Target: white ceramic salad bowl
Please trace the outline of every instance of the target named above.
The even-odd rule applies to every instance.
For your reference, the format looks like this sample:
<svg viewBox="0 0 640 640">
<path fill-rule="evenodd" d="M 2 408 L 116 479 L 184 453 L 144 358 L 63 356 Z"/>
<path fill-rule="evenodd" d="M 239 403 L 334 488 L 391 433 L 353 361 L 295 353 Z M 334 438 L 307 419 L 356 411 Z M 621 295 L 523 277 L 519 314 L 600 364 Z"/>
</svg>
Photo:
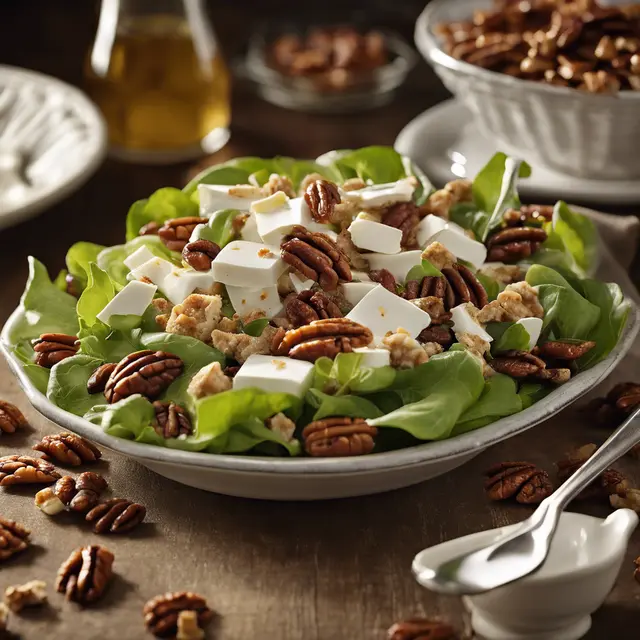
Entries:
<svg viewBox="0 0 640 640">
<path fill-rule="evenodd" d="M 36 388 L 24 371 L 22 364 L 7 345 L 7 338 L 18 311 L 7 321 L 0 336 L 0 348 L 34 408 L 59 426 L 133 459 L 159 474 L 181 483 L 209 491 L 240 497 L 275 500 L 313 500 L 339 498 L 379 493 L 412 485 L 443 474 L 462 465 L 490 446 L 527 430 L 557 413 L 585 394 L 612 371 L 632 346 L 640 328 L 640 310 L 630 301 L 631 308 L 625 328 L 616 346 L 606 359 L 580 374 L 529 408 L 469 433 L 441 441 L 431 442 L 413 447 L 356 458 L 292 459 L 212 454 L 181 451 L 134 442 L 106 434 L 97 426 L 54 405 Z"/>
</svg>

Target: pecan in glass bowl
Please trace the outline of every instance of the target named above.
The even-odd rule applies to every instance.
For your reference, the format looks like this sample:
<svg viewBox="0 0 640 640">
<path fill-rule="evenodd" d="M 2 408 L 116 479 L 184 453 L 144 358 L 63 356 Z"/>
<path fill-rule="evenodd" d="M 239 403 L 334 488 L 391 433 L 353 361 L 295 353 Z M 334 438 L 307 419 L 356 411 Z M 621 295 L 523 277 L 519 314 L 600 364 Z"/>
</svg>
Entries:
<svg viewBox="0 0 640 640">
<path fill-rule="evenodd" d="M 640 144 L 640 129 L 636 125 L 640 99 L 638 66 L 634 64 L 636 53 L 626 50 L 631 44 L 629 36 L 639 18 L 614 19 L 613 13 L 604 18 L 607 8 L 600 7 L 592 0 L 574 4 L 570 13 L 561 21 L 558 11 L 546 12 L 540 2 L 508 3 L 502 0 L 433 0 L 428 5 L 416 23 L 415 38 L 417 47 L 445 84 L 474 114 L 477 127 L 500 148 L 517 150 L 518 155 L 567 175 L 599 179 L 632 179 L 640 176 L 640 164 L 635 161 L 636 150 Z M 612 43 L 622 68 L 616 70 L 608 59 L 611 52 Z M 541 3 L 555 9 L 559 1 Z M 511 26 L 504 28 L 508 17 Z"/>
</svg>

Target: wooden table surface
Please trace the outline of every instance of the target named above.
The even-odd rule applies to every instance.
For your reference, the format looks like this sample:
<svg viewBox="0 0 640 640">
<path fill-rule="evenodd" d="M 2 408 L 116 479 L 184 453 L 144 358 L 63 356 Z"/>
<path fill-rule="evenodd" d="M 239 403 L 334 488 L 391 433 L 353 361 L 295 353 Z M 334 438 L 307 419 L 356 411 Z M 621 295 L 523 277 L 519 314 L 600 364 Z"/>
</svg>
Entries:
<svg viewBox="0 0 640 640">
<path fill-rule="evenodd" d="M 115 553 L 117 577 L 102 604 L 84 612 L 50 592 L 51 607 L 12 619 L 11 629 L 25 639 L 132 639 L 145 637 L 140 610 L 147 599 L 166 590 L 190 589 L 205 595 L 220 617 L 216 638 L 231 640 L 367 640 L 384 637 L 388 626 L 401 617 L 441 614 L 462 627 L 463 611 L 458 599 L 437 597 L 416 586 L 409 569 L 412 556 L 422 548 L 461 535 L 524 519 L 531 511 L 521 506 L 487 502 L 482 491 L 482 471 L 493 462 L 525 458 L 553 472 L 553 462 L 572 446 L 601 441 L 606 437 L 572 409 L 560 416 L 483 453 L 462 468 L 422 485 L 377 496 L 318 503 L 271 503 L 229 498 L 183 487 L 109 451 L 101 467 L 115 494 L 135 499 L 148 506 L 148 523 L 132 536 L 101 540 Z M 55 273 L 61 268 L 67 247 L 79 239 L 114 245 L 122 240 L 127 206 L 161 186 L 183 184 L 188 165 L 156 168 L 124 165 L 108 161 L 82 189 L 40 216 L 0 233 L 2 286 L 0 322 L 4 321 L 17 303 L 26 278 L 26 256 L 33 253 Z M 244 88 L 236 86 L 231 143 L 214 158 L 219 161 L 241 154 L 311 157 L 332 148 L 391 143 L 405 122 L 448 95 L 428 68 L 420 64 L 394 105 L 369 113 L 335 118 L 292 113 L 260 102 Z M 28 3 L 8 0 L 0 7 L 0 62 L 34 68 L 77 84 L 81 81 L 81 60 L 92 37 L 94 14 L 90 4 L 33 0 Z M 32 579 L 44 579 L 52 589 L 56 569 L 74 547 L 99 541 L 97 537 L 68 518 L 47 519 L 32 504 L 33 489 L 0 492 L 0 514 L 30 526 L 35 545 L 0 568 L 0 589 Z M 632 559 L 640 554 L 640 536 L 635 535 L 616 587 L 596 617 L 588 639 L 638 638 L 640 587 L 632 579 Z M 32 426 L 20 435 L 0 438 L 0 455 L 28 451 L 38 437 L 58 429 L 30 408 L 4 363 L 0 363 L 0 395 L 23 408 Z M 217 2 L 212 14 L 231 51 L 237 43 L 234 30 L 245 24 L 242 5 Z M 408 2 L 399 14 L 400 28 L 407 32 L 422 3 Z M 593 515 L 605 516 L 610 510 L 606 504 L 581 506 Z M 626 459 L 621 466 L 637 484 L 640 474 Z"/>
</svg>

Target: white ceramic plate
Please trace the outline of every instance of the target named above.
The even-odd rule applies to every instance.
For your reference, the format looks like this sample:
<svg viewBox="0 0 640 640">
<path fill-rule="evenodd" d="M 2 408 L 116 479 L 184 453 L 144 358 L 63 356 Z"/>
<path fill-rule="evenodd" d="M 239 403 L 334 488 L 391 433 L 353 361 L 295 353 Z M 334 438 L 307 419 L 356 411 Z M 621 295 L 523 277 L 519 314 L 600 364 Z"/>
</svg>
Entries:
<svg viewBox="0 0 640 640">
<path fill-rule="evenodd" d="M 577 376 L 528 409 L 472 432 L 450 439 L 398 450 L 360 457 L 333 459 L 297 458 L 293 459 L 232 455 L 219 455 L 181 451 L 126 440 L 108 435 L 91 423 L 57 407 L 35 388 L 23 371 L 21 363 L 8 348 L 6 338 L 18 311 L 9 319 L 0 335 L 0 348 L 33 406 L 41 413 L 60 426 L 136 460 L 159 474 L 188 485 L 228 495 L 272 500 L 315 500 L 372 494 L 408 486 L 442 474 L 463 464 L 491 445 L 525 431 L 560 411 L 587 392 L 611 372 L 631 347 L 640 327 L 640 310 L 631 302 L 631 310 L 627 324 L 618 344 L 607 359 Z"/>
<path fill-rule="evenodd" d="M 499 149 L 495 141 L 486 137 L 479 131 L 469 108 L 454 98 L 429 109 L 407 124 L 396 139 L 394 147 L 398 152 L 411 158 L 427 175 L 432 181 L 440 186 L 456 178 L 473 178 L 495 153 L 505 149 Z M 640 203 L 640 180 L 594 180 L 561 174 L 541 165 L 532 164 L 532 177 L 520 181 L 519 190 L 527 201 L 532 201 L 537 197 L 548 199 L 565 199 L 569 201 L 596 204 L 619 205 Z"/>
<path fill-rule="evenodd" d="M 105 156 L 107 145 L 106 126 L 97 108 L 81 91 L 57 79 L 28 70 L 0 65 L 0 229 L 37 214 L 77 189 L 97 168 Z M 16 156 L 16 151 L 19 158 L 19 172 L 26 180 L 16 180 L 13 171 L 8 170 Z"/>
</svg>

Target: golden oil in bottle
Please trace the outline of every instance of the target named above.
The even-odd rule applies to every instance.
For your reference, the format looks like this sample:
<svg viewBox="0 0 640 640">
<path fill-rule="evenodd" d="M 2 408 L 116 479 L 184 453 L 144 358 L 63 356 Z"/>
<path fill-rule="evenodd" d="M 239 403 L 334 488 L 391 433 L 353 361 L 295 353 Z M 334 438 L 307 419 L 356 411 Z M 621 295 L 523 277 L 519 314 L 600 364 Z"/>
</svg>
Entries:
<svg viewBox="0 0 640 640">
<path fill-rule="evenodd" d="M 218 50 L 212 31 L 196 24 L 192 28 L 186 17 L 160 13 L 151 15 L 120 16 L 108 51 L 99 29 L 93 50 L 87 61 L 86 75 L 90 94 L 101 109 L 107 123 L 113 155 L 130 161 L 153 162 L 174 162 L 217 150 L 227 142 L 230 117 L 230 81 L 228 69 Z"/>
</svg>

